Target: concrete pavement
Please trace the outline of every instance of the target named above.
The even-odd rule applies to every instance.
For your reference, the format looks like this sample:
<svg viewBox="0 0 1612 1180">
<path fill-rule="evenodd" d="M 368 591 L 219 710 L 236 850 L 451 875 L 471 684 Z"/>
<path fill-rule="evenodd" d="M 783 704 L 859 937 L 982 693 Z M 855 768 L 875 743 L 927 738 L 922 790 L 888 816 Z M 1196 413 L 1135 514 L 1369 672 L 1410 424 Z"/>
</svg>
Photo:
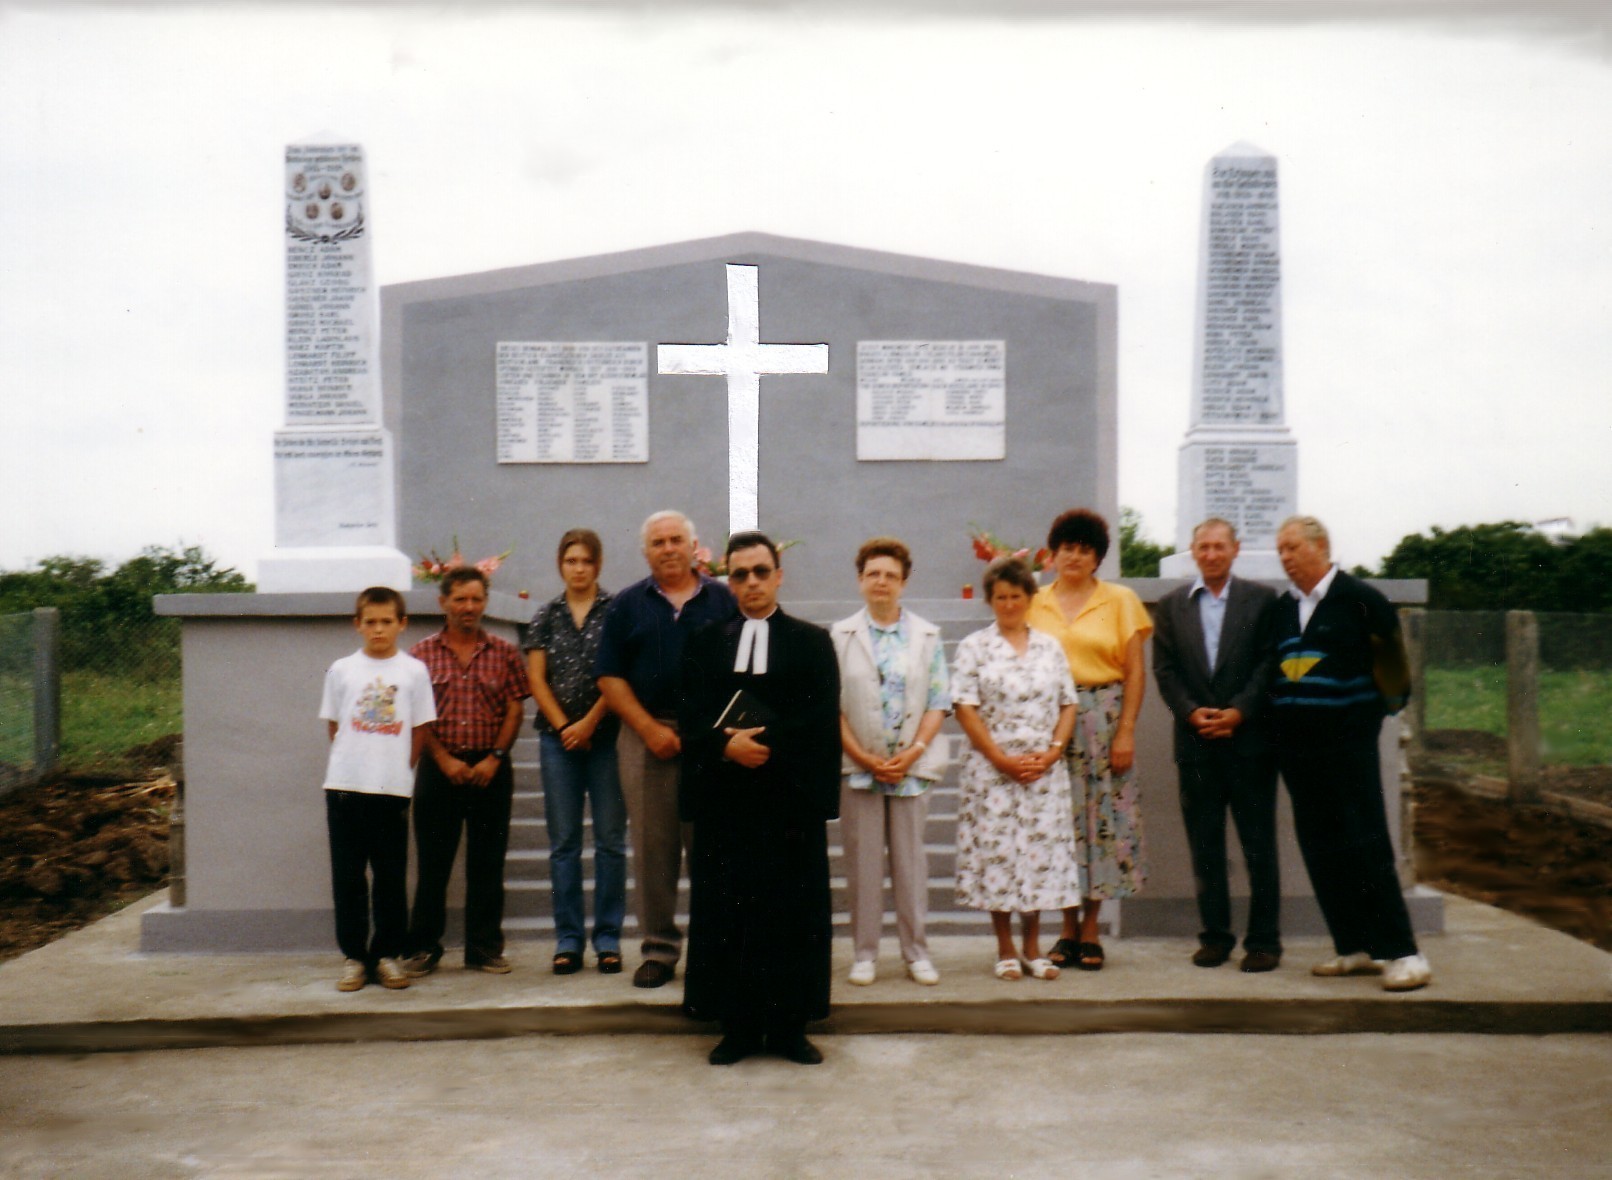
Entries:
<svg viewBox="0 0 1612 1180">
<path fill-rule="evenodd" d="M 1190 965 L 1191 943 L 1182 940 L 1110 939 L 1108 966 L 1098 974 L 1067 970 L 1058 981 L 1002 983 L 989 973 L 995 951 L 982 915 L 980 936 L 935 938 L 931 946 L 943 982 L 927 989 L 907 981 L 890 938 L 876 984 L 861 989 L 844 983 L 850 949 L 842 939 L 836 947 L 834 1013 L 818 1031 L 829 1035 L 909 1033 L 1035 1034 L 1040 1033 L 1612 1033 L 1612 956 L 1504 911 L 1450 897 L 1446 933 L 1423 940 L 1436 975 L 1432 987 L 1409 994 L 1384 993 L 1375 978 L 1316 979 L 1307 967 L 1332 952 L 1319 940 L 1293 940 L 1278 972 L 1244 976 L 1233 963 L 1210 971 Z M 140 912 L 162 901 L 161 894 L 0 967 L 0 1053 L 69 1053 L 210 1046 L 489 1038 L 525 1034 L 709 1034 L 680 1015 L 681 982 L 655 991 L 634 990 L 628 981 L 637 956 L 629 951 L 626 974 L 606 977 L 591 970 L 562 979 L 549 973 L 547 948 L 520 942 L 511 949 L 516 972 L 502 977 L 461 970 L 451 951 L 443 969 L 402 992 L 371 986 L 350 995 L 335 991 L 338 955 L 162 955 L 137 953 Z"/>
</svg>

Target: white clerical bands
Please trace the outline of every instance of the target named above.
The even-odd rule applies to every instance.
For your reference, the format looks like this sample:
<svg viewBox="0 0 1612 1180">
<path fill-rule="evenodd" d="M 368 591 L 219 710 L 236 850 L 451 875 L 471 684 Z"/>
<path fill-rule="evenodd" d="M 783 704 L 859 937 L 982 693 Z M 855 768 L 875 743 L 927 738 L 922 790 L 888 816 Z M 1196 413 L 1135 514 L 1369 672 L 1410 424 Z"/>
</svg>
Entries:
<svg viewBox="0 0 1612 1180">
<path fill-rule="evenodd" d="M 738 673 L 750 672 L 755 675 L 762 675 L 767 672 L 768 658 L 768 622 L 764 619 L 754 619 L 746 618 L 742 627 L 733 672 Z"/>
</svg>

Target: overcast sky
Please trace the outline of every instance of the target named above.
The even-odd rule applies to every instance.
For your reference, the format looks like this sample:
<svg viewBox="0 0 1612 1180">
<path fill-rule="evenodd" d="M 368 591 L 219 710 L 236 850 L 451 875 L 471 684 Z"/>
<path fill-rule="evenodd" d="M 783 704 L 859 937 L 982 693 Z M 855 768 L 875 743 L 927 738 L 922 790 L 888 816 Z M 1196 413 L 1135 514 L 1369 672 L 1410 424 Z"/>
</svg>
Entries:
<svg viewBox="0 0 1612 1180">
<path fill-rule="evenodd" d="M 1451 3 L 1426 19 L 1341 19 L 1334 10 L 1290 2 L 1315 19 L 1271 24 L 1139 3 L 1152 19 L 1058 13 L 1059 3 L 1020 3 L 1020 16 L 955 16 L 970 5 L 821 7 L 811 17 L 763 4 L 490 8 L 249 6 L 103 9 L 0 1 L 0 376 L 7 460 L 0 486 L 0 568 L 67 551 L 121 561 L 145 544 L 198 543 L 250 575 L 272 545 L 271 436 L 283 417 L 282 155 L 285 143 L 327 129 L 367 147 L 377 281 L 417 280 L 750 230 L 1108 283 L 1119 287 L 1120 502 L 1140 509 L 1154 538 L 1174 539 L 1176 451 L 1188 423 L 1202 170 L 1209 156 L 1243 139 L 1280 159 L 1287 407 L 1299 447 L 1301 508 L 1331 523 L 1340 560 L 1373 563 L 1407 532 L 1508 518 L 1612 524 L 1612 73 L 1606 28 L 1582 20 L 1477 19 Z"/>
</svg>

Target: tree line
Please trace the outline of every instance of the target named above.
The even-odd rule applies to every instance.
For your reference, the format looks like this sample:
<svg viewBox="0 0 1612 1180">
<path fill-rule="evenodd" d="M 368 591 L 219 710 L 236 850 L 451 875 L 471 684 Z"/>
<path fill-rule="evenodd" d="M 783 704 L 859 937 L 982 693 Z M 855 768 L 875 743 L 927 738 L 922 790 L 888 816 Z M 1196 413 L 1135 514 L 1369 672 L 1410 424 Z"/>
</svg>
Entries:
<svg viewBox="0 0 1612 1180">
<path fill-rule="evenodd" d="M 52 606 L 61 612 L 61 662 L 65 670 L 89 670 L 164 676 L 177 671 L 178 620 L 156 617 L 151 599 L 157 594 L 184 593 L 249 592 L 255 587 L 237 570 L 221 565 L 198 546 L 171 547 L 149 546 L 112 569 L 100 559 L 68 555 L 46 557 L 27 570 L 0 571 L 0 615 Z"/>
<path fill-rule="evenodd" d="M 1359 576 L 1401 579 L 1425 579 L 1429 584 L 1428 609 L 1450 611 L 1533 610 L 1543 612 L 1580 613 L 1612 612 L 1612 528 L 1598 527 L 1577 536 L 1554 540 L 1524 522 L 1508 521 L 1444 529 L 1434 525 L 1428 532 L 1404 536 L 1376 569 L 1358 565 L 1351 571 Z M 1158 577 L 1159 560 L 1174 550 L 1146 537 L 1141 516 L 1130 508 L 1121 509 L 1119 535 L 1123 577 Z"/>
</svg>

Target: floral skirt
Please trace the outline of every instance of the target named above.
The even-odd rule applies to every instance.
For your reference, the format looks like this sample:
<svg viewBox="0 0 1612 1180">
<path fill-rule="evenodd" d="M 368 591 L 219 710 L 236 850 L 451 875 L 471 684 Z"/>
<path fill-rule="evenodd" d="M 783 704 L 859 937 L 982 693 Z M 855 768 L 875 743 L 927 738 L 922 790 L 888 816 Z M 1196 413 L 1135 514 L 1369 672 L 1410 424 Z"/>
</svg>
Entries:
<svg viewBox="0 0 1612 1180">
<path fill-rule="evenodd" d="M 1058 910 L 1079 904 L 1079 860 L 1071 817 L 1069 781 L 1064 763 L 1057 763 L 1035 782 L 1023 785 L 997 772 L 978 751 L 969 751 L 962 768 L 957 826 L 956 898 L 960 906 L 981 910 L 1022 913 Z"/>
<path fill-rule="evenodd" d="M 1080 892 L 1093 899 L 1120 898 L 1139 893 L 1146 881 L 1146 868 L 1135 766 L 1118 775 L 1110 769 L 1110 748 L 1122 712 L 1123 686 L 1117 682 L 1092 688 L 1077 687 L 1078 707 L 1075 731 L 1069 747 L 1068 762 L 1076 836 L 1081 855 Z"/>
</svg>

